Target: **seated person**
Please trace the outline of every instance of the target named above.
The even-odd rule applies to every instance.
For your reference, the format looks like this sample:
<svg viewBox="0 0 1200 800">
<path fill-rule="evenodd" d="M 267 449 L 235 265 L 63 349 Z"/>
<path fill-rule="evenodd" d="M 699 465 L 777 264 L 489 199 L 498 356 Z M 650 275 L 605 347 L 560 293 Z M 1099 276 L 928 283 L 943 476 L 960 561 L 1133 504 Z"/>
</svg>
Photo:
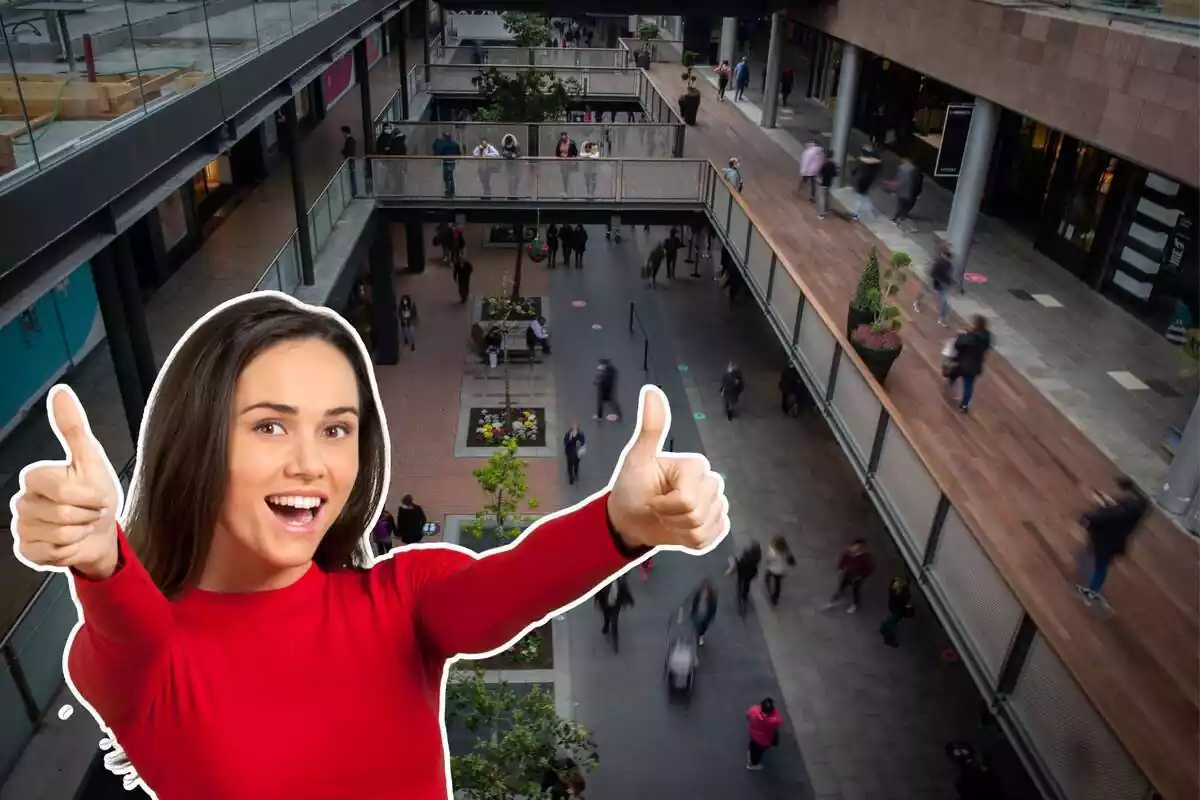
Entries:
<svg viewBox="0 0 1200 800">
<path fill-rule="evenodd" d="M 498 352 L 503 350 L 504 346 L 504 336 L 499 326 L 493 325 L 488 330 L 484 339 L 485 348 L 491 349 L 493 348 Z"/>
<path fill-rule="evenodd" d="M 545 327 L 546 321 L 544 317 L 540 316 L 532 322 L 527 330 L 526 337 L 527 347 L 532 350 L 537 346 L 541 346 L 545 354 L 549 355 L 551 351 L 548 332 Z"/>
</svg>

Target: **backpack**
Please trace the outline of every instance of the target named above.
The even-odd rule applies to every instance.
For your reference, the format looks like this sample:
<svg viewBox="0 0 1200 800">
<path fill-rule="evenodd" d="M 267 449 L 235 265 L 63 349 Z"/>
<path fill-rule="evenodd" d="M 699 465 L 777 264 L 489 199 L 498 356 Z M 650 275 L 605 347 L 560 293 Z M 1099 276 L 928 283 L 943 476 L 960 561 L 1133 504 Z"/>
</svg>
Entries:
<svg viewBox="0 0 1200 800">
<path fill-rule="evenodd" d="M 373 537 L 376 541 L 385 542 L 389 542 L 394 534 L 395 528 L 395 522 L 390 512 L 384 510 L 381 515 L 375 526 L 373 533 Z"/>
</svg>

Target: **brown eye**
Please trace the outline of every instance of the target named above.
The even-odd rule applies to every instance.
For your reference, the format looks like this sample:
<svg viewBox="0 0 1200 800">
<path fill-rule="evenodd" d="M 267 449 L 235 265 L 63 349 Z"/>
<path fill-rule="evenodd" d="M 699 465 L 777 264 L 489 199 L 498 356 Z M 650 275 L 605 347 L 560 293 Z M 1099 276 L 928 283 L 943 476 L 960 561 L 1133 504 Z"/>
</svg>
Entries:
<svg viewBox="0 0 1200 800">
<path fill-rule="evenodd" d="M 255 432 L 262 433 L 269 436 L 279 435 L 283 433 L 283 425 L 277 421 L 264 421 L 256 424 L 254 427 Z"/>
</svg>

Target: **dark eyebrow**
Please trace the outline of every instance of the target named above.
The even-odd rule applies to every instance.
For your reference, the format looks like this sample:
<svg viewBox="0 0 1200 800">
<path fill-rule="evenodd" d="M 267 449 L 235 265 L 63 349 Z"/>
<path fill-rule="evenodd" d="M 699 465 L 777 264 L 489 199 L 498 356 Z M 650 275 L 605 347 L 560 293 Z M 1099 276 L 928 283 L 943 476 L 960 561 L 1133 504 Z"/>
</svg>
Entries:
<svg viewBox="0 0 1200 800">
<path fill-rule="evenodd" d="M 251 411 L 259 409 L 264 409 L 271 410 L 283 415 L 296 416 L 299 412 L 297 408 L 289 405 L 269 402 L 259 402 L 246 407 L 240 413 L 243 415 Z M 359 417 L 359 412 L 357 408 L 352 406 L 343 406 L 329 409 L 325 412 L 325 416 L 339 416 L 345 414 L 352 414 Z"/>
</svg>

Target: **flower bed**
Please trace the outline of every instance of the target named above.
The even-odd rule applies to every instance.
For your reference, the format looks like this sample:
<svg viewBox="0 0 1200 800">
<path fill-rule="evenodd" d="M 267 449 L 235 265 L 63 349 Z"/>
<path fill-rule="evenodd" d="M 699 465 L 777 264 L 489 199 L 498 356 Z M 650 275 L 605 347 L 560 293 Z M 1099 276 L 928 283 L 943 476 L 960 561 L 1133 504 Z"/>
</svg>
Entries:
<svg viewBox="0 0 1200 800">
<path fill-rule="evenodd" d="M 518 298 L 508 318 L 511 321 L 532 321 L 542 315 L 542 298 L 539 296 Z M 494 321 L 504 316 L 504 306 L 493 296 L 484 297 L 482 311 L 482 321 Z"/>
<path fill-rule="evenodd" d="M 499 445 L 505 436 L 513 436 L 521 447 L 546 447 L 545 412 L 544 408 L 513 408 L 511 414 L 511 430 L 505 426 L 505 413 L 503 408 L 478 408 L 472 407 L 469 414 L 466 444 L 468 447 L 491 448 Z"/>
<path fill-rule="evenodd" d="M 511 670 L 552 669 L 554 664 L 552 625 L 546 624 L 532 631 L 520 640 L 509 650 L 476 663 L 486 670 Z"/>
</svg>

